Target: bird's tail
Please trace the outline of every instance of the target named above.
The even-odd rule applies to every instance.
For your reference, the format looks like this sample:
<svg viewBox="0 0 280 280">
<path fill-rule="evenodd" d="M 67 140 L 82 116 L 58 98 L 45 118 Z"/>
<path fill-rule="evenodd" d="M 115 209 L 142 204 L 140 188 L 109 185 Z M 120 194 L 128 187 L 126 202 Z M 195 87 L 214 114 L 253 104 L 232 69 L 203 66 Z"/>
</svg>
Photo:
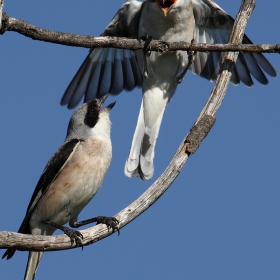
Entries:
<svg viewBox="0 0 280 280">
<path fill-rule="evenodd" d="M 31 280 L 35 279 L 35 275 L 37 271 L 39 264 L 43 255 L 43 252 L 29 252 L 28 262 L 27 263 L 24 280 Z"/>
<path fill-rule="evenodd" d="M 155 147 L 162 119 L 166 106 L 168 102 L 168 98 L 163 98 L 162 93 L 159 99 L 156 95 L 151 98 L 149 96 L 145 96 L 145 92 L 142 102 L 135 131 L 133 138 L 131 147 L 129 155 L 126 161 L 124 172 L 126 176 L 131 177 L 137 175 L 143 180 L 149 180 L 152 178 L 154 171 L 154 163 L 153 163 L 155 152 Z"/>
<path fill-rule="evenodd" d="M 35 277 L 36 272 L 38 268 L 39 264 L 43 254 L 43 252 L 29 252 L 28 262 L 27 263 L 24 280 L 33 280 Z M 2 259 L 6 258 L 9 259 L 13 256 L 16 250 L 12 248 L 8 248 L 10 249 L 7 249 L 2 257 Z M 21 231 L 19 230 L 19 232 L 23 232 Z"/>
</svg>

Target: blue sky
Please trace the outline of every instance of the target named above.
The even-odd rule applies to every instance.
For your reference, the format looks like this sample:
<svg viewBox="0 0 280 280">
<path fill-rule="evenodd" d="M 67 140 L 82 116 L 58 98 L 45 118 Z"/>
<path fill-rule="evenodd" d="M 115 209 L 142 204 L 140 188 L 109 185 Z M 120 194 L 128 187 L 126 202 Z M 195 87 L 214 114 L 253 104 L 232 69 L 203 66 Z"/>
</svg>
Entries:
<svg viewBox="0 0 280 280">
<path fill-rule="evenodd" d="M 114 235 L 88 247 L 58 252 L 45 253 L 39 268 L 36 279 L 151 279 L 279 279 L 280 248 L 279 203 L 280 198 L 279 145 L 280 96 L 279 92 L 280 82 L 279 78 L 269 78 L 270 84 L 265 86 L 256 83 L 251 89 L 243 85 L 235 86 L 230 85 L 222 106 L 218 112 L 216 124 L 195 155 L 191 156 L 180 175 L 170 188 L 152 207 L 122 230 L 120 236 Z M 6 32 L 0 39 L 1 83 L 0 128 L 1 132 L 0 183 L 1 188 L 0 205 L 1 221 L 0 230 L 17 231 L 23 218 L 32 193 L 46 163 L 64 140 L 69 119 L 73 112 L 58 104 L 65 89 L 87 54 L 87 49 L 70 47 L 35 41 L 13 32 Z M 114 215 L 129 204 L 145 191 L 164 170 L 205 103 L 214 84 L 192 74 L 188 73 L 167 109 L 163 121 L 156 150 L 154 178 L 148 182 L 126 178 L 123 173 L 124 163 L 129 150 L 138 114 L 141 98 L 141 91 L 125 92 L 116 97 L 110 97 L 107 102 L 118 101 L 111 112 L 113 152 L 113 160 L 102 187 L 96 196 L 80 215 L 80 220 L 99 215 Z M 99 35 L 107 25 L 123 1 L 119 0 L 111 1 L 23 1 L 6 1 L 4 10 L 12 17 L 23 19 L 41 28 L 88 35 Z M 278 16 L 280 5 L 277 0 L 258 1 L 245 33 L 256 43 L 280 43 Z M 27 252 L 17 252 L 10 261 L 0 260 L 1 279 L 19 279 L 23 277 L 27 260 Z M 217 3 L 235 18 L 241 1 L 221 1 Z M 280 74 L 280 58 L 278 54 L 266 55 Z"/>
</svg>

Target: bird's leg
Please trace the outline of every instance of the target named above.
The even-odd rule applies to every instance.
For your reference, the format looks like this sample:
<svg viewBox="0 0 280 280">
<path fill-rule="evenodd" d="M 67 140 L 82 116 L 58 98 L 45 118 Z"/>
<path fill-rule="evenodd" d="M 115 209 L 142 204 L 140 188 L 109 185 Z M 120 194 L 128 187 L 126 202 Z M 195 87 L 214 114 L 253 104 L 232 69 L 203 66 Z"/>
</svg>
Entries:
<svg viewBox="0 0 280 280">
<path fill-rule="evenodd" d="M 118 236 L 120 233 L 118 226 L 119 222 L 115 217 L 97 216 L 99 217 L 97 217 L 79 222 L 75 222 L 71 223 L 70 221 L 70 226 L 74 228 L 76 228 L 92 223 L 96 222 L 98 224 L 104 224 L 107 226 L 108 230 L 111 228 L 112 228 L 113 232 L 118 231 Z"/>
<path fill-rule="evenodd" d="M 150 46 L 149 46 L 152 40 L 152 37 L 147 34 L 146 34 L 140 38 L 144 41 L 145 41 L 143 50 L 144 54 L 144 75 L 147 79 L 148 75 L 147 59 L 148 58 L 146 57 L 151 55 L 151 50 Z"/>
<path fill-rule="evenodd" d="M 83 247 L 81 240 L 82 238 L 83 240 L 83 235 L 78 231 L 76 231 L 74 230 L 50 221 L 45 221 L 44 223 L 52 226 L 63 231 L 64 233 L 65 234 L 70 238 L 71 242 L 71 247 L 73 244 L 75 240 L 76 245 L 79 246 Z"/>
<path fill-rule="evenodd" d="M 192 51 L 192 49 L 189 51 L 187 51 L 188 55 L 188 63 L 184 69 L 182 73 L 180 73 L 180 74 L 177 78 L 177 82 L 180 83 L 182 82 L 185 75 L 187 71 L 188 71 L 195 59 L 196 53 L 197 53 L 196 51 Z M 194 39 L 192 39 L 191 44 L 194 42 Z M 193 45 L 190 45 L 190 49 L 192 46 Z"/>
</svg>

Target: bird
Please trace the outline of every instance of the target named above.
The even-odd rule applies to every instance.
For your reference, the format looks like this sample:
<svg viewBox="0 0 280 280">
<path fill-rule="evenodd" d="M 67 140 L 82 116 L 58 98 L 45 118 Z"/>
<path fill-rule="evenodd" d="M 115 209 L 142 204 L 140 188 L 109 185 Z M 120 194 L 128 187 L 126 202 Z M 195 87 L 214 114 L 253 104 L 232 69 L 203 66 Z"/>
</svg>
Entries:
<svg viewBox="0 0 280 280">
<path fill-rule="evenodd" d="M 129 154 L 125 164 L 124 172 L 127 177 L 137 176 L 143 180 L 150 180 L 154 172 L 154 163 L 155 149 L 160 127 L 165 110 L 180 83 L 188 70 L 211 81 L 216 80 L 219 73 L 223 52 L 197 52 L 194 60 L 190 67 L 188 53 L 184 51 L 162 52 L 150 52 L 139 50 L 135 51 L 126 49 L 108 48 L 92 48 L 90 52 L 67 88 L 61 100 L 61 105 L 66 105 L 70 109 L 76 106 L 84 96 L 85 101 L 98 97 L 108 93 L 114 95 L 118 94 L 124 90 L 131 91 L 137 87 L 142 87 L 142 100 L 135 130 Z M 124 3 L 100 36 L 126 37 L 131 39 L 148 38 L 172 42 L 183 41 L 190 43 L 219 43 L 223 44 L 227 43 L 235 20 L 212 0 L 148 0 L 141 2 L 132 0 Z M 277 76 L 276 71 L 263 54 L 255 53 L 240 53 L 235 66 L 232 71 L 231 83 L 236 85 L 241 82 L 250 87 L 254 84 L 252 76 L 260 83 L 266 85 L 268 80 L 264 72 L 273 77 Z M 250 39 L 245 35 L 242 44 L 253 44 Z"/>
<path fill-rule="evenodd" d="M 103 109 L 101 108 L 108 94 L 99 99 L 95 99 L 87 102 L 78 107 L 73 114 L 69 122 L 66 139 L 60 147 L 49 160 L 37 184 L 28 206 L 25 217 L 18 231 L 20 233 L 38 235 L 52 235 L 56 229 L 60 229 L 71 238 L 71 246 L 75 241 L 77 245 L 82 246 L 82 234 L 78 231 L 62 226 L 68 222 L 71 227 L 76 228 L 92 222 L 103 223 L 107 225 L 108 229 L 118 230 L 118 220 L 113 217 L 100 216 L 84 221 L 78 222 L 78 215 L 94 196 L 100 188 L 111 161 L 112 157 L 112 147 L 110 135 L 111 127 L 111 122 L 108 114 L 115 104 L 115 101 Z M 25 280 L 34 280 L 43 252 L 34 252 L 30 251 L 25 273 Z M 14 254 L 16 250 L 12 248 L 8 248 L 5 252 L 2 258 L 10 259 Z"/>
</svg>

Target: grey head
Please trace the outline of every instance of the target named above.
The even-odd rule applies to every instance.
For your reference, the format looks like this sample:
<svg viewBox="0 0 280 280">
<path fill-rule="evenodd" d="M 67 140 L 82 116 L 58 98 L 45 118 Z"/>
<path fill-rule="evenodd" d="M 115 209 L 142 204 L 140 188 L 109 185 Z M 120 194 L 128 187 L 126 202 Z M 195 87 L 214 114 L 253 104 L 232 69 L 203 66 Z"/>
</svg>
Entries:
<svg viewBox="0 0 280 280">
<path fill-rule="evenodd" d="M 114 106 L 116 102 L 113 102 L 103 109 L 102 110 L 102 106 L 109 95 L 109 93 L 99 99 L 95 99 L 87 102 L 81 105 L 76 109 L 71 118 L 69 122 L 66 139 L 69 140 L 74 138 L 83 139 L 92 138 L 93 131 L 100 119 L 107 119 L 108 125 L 111 125 L 109 118 L 109 112 Z"/>
</svg>

